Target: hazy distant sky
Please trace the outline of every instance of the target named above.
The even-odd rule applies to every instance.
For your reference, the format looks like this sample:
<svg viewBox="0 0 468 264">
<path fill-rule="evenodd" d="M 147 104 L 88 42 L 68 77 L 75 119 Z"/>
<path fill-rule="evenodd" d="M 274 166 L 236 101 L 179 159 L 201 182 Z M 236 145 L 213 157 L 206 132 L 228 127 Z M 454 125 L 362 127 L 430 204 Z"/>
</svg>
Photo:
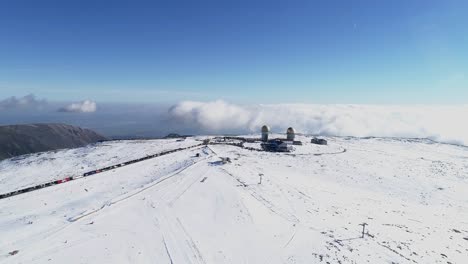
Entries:
<svg viewBox="0 0 468 264">
<path fill-rule="evenodd" d="M 0 4 L 0 97 L 21 96 L 32 93 L 52 101 L 73 101 L 91 99 L 100 102 L 173 102 L 190 99 L 202 101 L 220 99 L 241 103 L 378 103 L 466 103 L 468 98 L 468 1 L 409 1 L 405 0 L 373 1 L 250 1 L 98 1 L 2 0 Z"/>
</svg>

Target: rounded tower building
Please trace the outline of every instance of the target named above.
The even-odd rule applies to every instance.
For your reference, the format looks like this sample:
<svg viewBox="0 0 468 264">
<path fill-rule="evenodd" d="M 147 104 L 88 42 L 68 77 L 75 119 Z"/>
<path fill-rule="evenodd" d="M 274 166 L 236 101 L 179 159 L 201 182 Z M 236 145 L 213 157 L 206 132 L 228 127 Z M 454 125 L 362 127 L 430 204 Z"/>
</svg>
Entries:
<svg viewBox="0 0 468 264">
<path fill-rule="evenodd" d="M 261 129 L 262 139 L 263 142 L 267 142 L 268 140 L 268 134 L 270 133 L 270 129 L 267 125 L 263 125 Z"/>
<path fill-rule="evenodd" d="M 287 140 L 289 140 L 294 141 L 295 137 L 296 130 L 295 132 L 294 128 L 290 127 L 289 127 L 286 132 L 287 136 Z"/>
</svg>

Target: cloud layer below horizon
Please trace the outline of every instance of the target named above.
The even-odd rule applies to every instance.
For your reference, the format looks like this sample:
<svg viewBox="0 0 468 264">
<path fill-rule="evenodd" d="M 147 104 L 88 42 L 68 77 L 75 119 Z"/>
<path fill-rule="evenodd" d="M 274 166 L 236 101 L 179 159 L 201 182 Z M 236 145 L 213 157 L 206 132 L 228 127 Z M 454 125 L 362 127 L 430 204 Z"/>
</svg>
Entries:
<svg viewBox="0 0 468 264">
<path fill-rule="evenodd" d="M 296 104 L 239 105 L 229 103 L 220 100 L 209 102 L 183 101 L 169 108 L 169 116 L 177 122 L 182 122 L 186 125 L 210 133 L 257 133 L 263 124 L 267 124 L 271 127 L 273 132 L 283 133 L 288 126 L 293 126 L 298 132 L 308 134 L 365 137 L 392 137 L 427 138 L 442 142 L 468 145 L 468 124 L 464 121 L 468 115 L 468 105 L 448 106 L 430 106 L 426 105 L 414 106 L 364 105 L 330 105 Z"/>
<path fill-rule="evenodd" d="M 21 97 L 17 97 L 13 96 L 2 100 L 0 100 L 0 110 L 17 110 L 34 109 L 38 109 L 42 108 L 47 105 L 47 101 L 44 99 L 37 99 L 35 95 L 31 94 Z"/>
<path fill-rule="evenodd" d="M 0 101 L 0 124 L 37 123 L 62 122 L 90 128 L 103 133 L 108 136 L 127 137 L 137 136 L 146 137 L 160 137 L 172 132 L 187 134 L 243 134 L 258 133 L 262 124 L 268 124 L 273 132 L 284 133 L 289 126 L 293 126 L 298 132 L 308 134 L 365 137 L 390 137 L 427 138 L 442 142 L 468 145 L 468 124 L 465 120 L 468 115 L 468 105 L 447 105 L 443 106 L 431 105 L 396 106 L 388 105 L 327 105 L 305 104 L 264 104 L 248 105 L 234 104 L 220 100 L 208 102 L 182 101 L 172 106 L 155 104 L 112 104 L 100 103 L 98 112 L 96 102 L 89 100 L 74 103 L 50 102 L 44 99 L 37 99 L 33 94 L 22 97 L 10 97 Z M 70 115 L 62 112 L 78 113 Z"/>
<path fill-rule="evenodd" d="M 97 110 L 97 106 L 96 102 L 89 100 L 83 100 L 85 101 L 70 104 L 58 110 L 60 112 L 80 113 L 92 113 L 96 111 Z"/>
</svg>

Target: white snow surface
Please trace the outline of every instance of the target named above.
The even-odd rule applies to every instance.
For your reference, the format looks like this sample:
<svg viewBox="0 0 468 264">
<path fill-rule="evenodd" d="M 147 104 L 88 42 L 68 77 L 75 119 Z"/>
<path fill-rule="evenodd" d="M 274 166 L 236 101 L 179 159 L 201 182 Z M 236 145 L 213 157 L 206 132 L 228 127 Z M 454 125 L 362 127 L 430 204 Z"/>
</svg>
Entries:
<svg viewBox="0 0 468 264">
<path fill-rule="evenodd" d="M 180 151 L 66 183 L 0 200 L 0 263 L 259 263 L 468 263 L 468 148 L 419 140 L 370 138 L 370 139 L 327 137 L 329 146 L 312 145 L 309 137 L 299 136 L 304 145 L 296 147 L 294 153 L 272 153 L 248 150 L 234 146 L 213 145 Z M 6 192 L 103 167 L 167 150 L 199 144 L 199 139 L 190 138 L 184 141 L 164 140 L 116 141 L 96 144 L 83 148 L 34 154 L 0 162 L 0 193 Z M 365 236 L 361 237 L 362 223 L 367 223 Z M 230 157 L 232 162 L 223 164 L 220 157 Z"/>
</svg>

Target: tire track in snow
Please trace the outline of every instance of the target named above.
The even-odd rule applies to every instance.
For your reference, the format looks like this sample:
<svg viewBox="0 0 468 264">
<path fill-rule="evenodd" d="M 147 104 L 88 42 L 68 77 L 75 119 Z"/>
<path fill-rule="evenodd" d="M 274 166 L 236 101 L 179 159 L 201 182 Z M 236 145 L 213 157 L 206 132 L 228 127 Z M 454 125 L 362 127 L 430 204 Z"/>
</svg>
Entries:
<svg viewBox="0 0 468 264">
<path fill-rule="evenodd" d="M 163 241 L 165 249 L 171 264 L 173 264 L 173 260 L 170 253 L 169 252 L 166 241 L 165 240 L 164 235 L 163 237 Z"/>
<path fill-rule="evenodd" d="M 272 202 L 268 200 L 259 193 L 255 191 L 255 189 L 251 187 L 247 184 L 243 182 L 238 178 L 236 177 L 231 173 L 226 170 L 227 169 L 222 168 L 221 171 L 230 176 L 238 182 L 242 183 L 240 184 L 247 193 L 259 202 L 270 211 L 275 214 L 279 216 L 285 220 L 289 222 L 297 223 L 300 221 L 299 220 L 295 215 L 291 214 L 279 207 L 275 206 Z"/>
<path fill-rule="evenodd" d="M 291 208 L 287 209 L 274 205 L 271 201 L 264 197 L 261 193 L 257 192 L 257 188 L 251 186 L 240 179 L 230 172 L 223 168 L 221 170 L 228 174 L 238 182 L 241 184 L 239 185 L 245 188 L 243 189 L 249 190 L 250 195 L 260 202 L 271 211 L 276 214 L 281 216 L 284 219 L 291 222 L 298 223 L 300 222 L 296 215 L 296 209 L 290 201 L 290 199 L 294 195 L 290 193 L 296 193 L 296 195 L 307 201 L 314 206 L 315 203 L 313 199 L 302 191 L 283 180 L 280 180 L 279 177 L 267 177 L 270 179 L 275 181 L 268 181 L 274 185 L 274 190 L 280 190 L 281 194 L 288 203 Z M 252 172 L 252 175 L 257 174 Z M 256 186 L 256 183 L 251 185 Z M 279 183 L 275 182 L 278 181 Z"/>
<path fill-rule="evenodd" d="M 182 189 L 182 191 L 178 193 L 176 192 L 172 193 L 175 194 L 172 198 L 171 197 L 168 203 L 171 207 L 187 190 L 189 190 L 194 184 L 199 182 L 201 178 L 203 178 L 211 169 L 209 166 L 206 171 L 205 171 L 200 175 L 195 176 L 197 177 L 193 177 L 192 181 L 190 182 L 188 186 L 184 186 L 180 189 Z M 183 176 L 182 181 L 187 181 L 190 179 L 185 179 L 188 177 L 184 177 Z"/>
<path fill-rule="evenodd" d="M 297 228 L 295 228 L 293 233 L 291 237 L 288 241 L 283 247 L 284 248 L 286 248 L 291 242 L 294 238 L 296 234 L 297 230 Z"/>
<path fill-rule="evenodd" d="M 171 182 L 163 188 L 157 191 L 152 193 L 147 197 L 149 209 L 154 211 L 156 226 L 162 234 L 163 244 L 169 257 L 170 263 L 196 263 L 201 264 L 206 263 L 202 255 L 200 250 L 190 234 L 184 226 L 178 217 L 171 213 L 171 208 L 177 200 L 181 197 L 196 183 L 213 168 L 207 165 L 207 168 L 202 170 L 196 169 L 194 173 L 190 173 L 186 174 L 182 172 L 178 174 L 176 178 L 172 177 Z M 213 155 L 205 151 L 204 152 L 207 156 L 204 160 L 209 159 Z M 194 166 L 189 167 L 193 169 Z"/>
<path fill-rule="evenodd" d="M 198 160 L 191 164 L 179 170 L 172 174 L 161 179 L 149 184 L 142 188 L 138 189 L 130 194 L 126 194 L 123 196 L 112 201 L 110 201 L 101 206 L 101 207 L 91 211 L 86 212 L 83 214 L 73 217 L 68 218 L 69 223 L 70 222 L 75 222 L 81 219 L 98 212 L 102 210 L 107 207 L 109 207 L 116 204 L 129 199 L 149 189 L 158 185 L 163 182 L 168 180 L 176 176 L 193 166 L 204 160 L 208 159 L 210 156 L 205 157 L 205 158 Z"/>
<path fill-rule="evenodd" d="M 171 214 L 167 205 L 163 205 L 156 209 L 156 217 L 159 224 L 160 231 L 162 232 L 164 243 L 170 259 L 171 263 L 187 263 L 202 264 L 206 263 L 203 258 L 200 251 L 190 235 L 185 229 L 180 220 L 172 214 Z"/>
</svg>

